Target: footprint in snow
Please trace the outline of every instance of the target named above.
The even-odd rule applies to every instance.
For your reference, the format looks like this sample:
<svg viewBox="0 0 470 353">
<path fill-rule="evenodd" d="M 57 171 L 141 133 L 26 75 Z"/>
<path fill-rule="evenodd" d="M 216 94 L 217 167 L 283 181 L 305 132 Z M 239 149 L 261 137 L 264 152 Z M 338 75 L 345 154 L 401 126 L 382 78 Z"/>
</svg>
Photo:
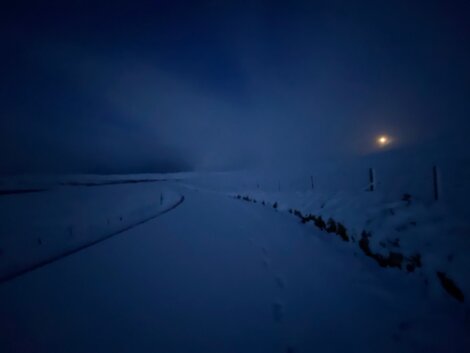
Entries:
<svg viewBox="0 0 470 353">
<path fill-rule="evenodd" d="M 263 257 L 262 261 L 265 268 L 268 269 L 269 269 L 271 264 L 269 259 L 265 257 Z"/>
<path fill-rule="evenodd" d="M 275 322 L 280 322 L 283 320 L 284 316 L 284 308 L 283 304 L 279 301 L 275 301 L 272 305 L 272 309 L 273 319 Z"/>
<path fill-rule="evenodd" d="M 400 331 L 407 331 L 411 326 L 411 322 L 407 321 L 403 321 L 399 323 L 398 327 Z"/>
<path fill-rule="evenodd" d="M 283 279 L 279 276 L 276 276 L 275 278 L 276 284 L 280 289 L 284 289 L 285 287 L 285 283 Z"/>
<path fill-rule="evenodd" d="M 398 331 L 392 334 L 392 339 L 397 342 L 398 342 L 402 341 L 403 337 L 403 334 L 407 331 L 412 327 L 412 323 L 409 321 L 401 321 L 398 325 Z"/>
</svg>

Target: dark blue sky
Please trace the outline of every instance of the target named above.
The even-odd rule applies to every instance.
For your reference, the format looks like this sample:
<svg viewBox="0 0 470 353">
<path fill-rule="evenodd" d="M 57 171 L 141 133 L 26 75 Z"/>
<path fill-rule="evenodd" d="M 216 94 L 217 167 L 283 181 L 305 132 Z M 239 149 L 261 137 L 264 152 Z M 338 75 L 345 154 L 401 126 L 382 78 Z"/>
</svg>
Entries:
<svg viewBox="0 0 470 353">
<path fill-rule="evenodd" d="M 0 172 L 134 172 L 200 168 L 224 169 L 258 165 L 313 163 L 316 159 L 371 152 L 375 135 L 382 133 L 392 134 L 398 145 L 443 138 L 447 141 L 469 133 L 470 53 L 469 31 L 470 5 L 466 2 L 440 1 L 172 1 L 113 1 L 106 5 L 78 1 L 14 3 L 0 12 L 2 84 L 0 90 Z"/>
</svg>

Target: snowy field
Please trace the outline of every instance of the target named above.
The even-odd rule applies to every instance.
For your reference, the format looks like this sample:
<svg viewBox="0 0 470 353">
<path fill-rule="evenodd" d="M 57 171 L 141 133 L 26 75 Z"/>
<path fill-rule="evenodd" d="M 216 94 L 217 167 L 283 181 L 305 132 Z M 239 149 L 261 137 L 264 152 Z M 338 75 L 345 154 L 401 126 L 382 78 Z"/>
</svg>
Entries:
<svg viewBox="0 0 470 353">
<path fill-rule="evenodd" d="M 81 183 L 89 183 L 91 178 L 75 178 L 80 182 L 80 186 L 64 186 L 61 181 L 32 184 L 30 188 L 19 182 L 9 188 L 4 188 L 5 194 L 0 196 L 0 211 L 2 218 L 0 225 L 0 282 L 72 252 L 126 230 L 159 214 L 177 205 L 181 200 L 181 195 L 172 191 L 161 182 L 150 182 L 103 185 L 95 187 L 85 186 Z M 24 192 L 28 190 L 41 190 L 43 191 Z M 14 193 L 5 193 L 9 190 L 14 190 Z M 99 179 L 95 179 L 96 182 L 104 182 Z"/>
<path fill-rule="evenodd" d="M 1 195 L 0 268 L 4 277 L 45 261 L 47 265 L 0 283 L 0 352 L 390 352 L 470 352 L 469 268 L 467 256 L 470 250 L 467 200 L 466 165 L 443 159 L 439 163 L 441 174 L 441 200 L 433 200 L 430 168 L 436 163 L 419 158 L 404 163 L 400 154 L 389 154 L 386 159 L 368 159 L 304 170 L 259 172 L 203 173 L 106 177 L 80 176 L 57 178 L 2 180 L 3 190 L 45 189 L 36 192 Z M 313 222 L 302 223 L 292 210 L 341 223 L 347 229 L 348 241 L 315 226 Z M 403 266 L 382 266 L 361 248 L 361 231 L 368 231 L 370 251 L 386 258 L 391 252 L 403 254 Z M 436 272 L 444 273 L 462 292 L 464 299 L 459 300 L 445 289 Z M 377 189 L 368 193 L 367 170 L 373 166 L 377 173 Z M 406 260 L 418 253 L 422 264 L 407 272 Z M 77 252 L 73 251 L 103 238 L 109 238 Z"/>
</svg>

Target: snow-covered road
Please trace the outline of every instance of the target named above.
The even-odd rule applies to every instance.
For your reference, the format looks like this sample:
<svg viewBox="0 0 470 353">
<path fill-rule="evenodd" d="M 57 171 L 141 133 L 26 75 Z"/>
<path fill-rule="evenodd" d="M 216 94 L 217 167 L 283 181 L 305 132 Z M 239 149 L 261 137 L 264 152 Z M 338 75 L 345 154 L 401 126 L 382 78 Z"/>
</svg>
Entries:
<svg viewBox="0 0 470 353">
<path fill-rule="evenodd" d="M 306 352 L 465 352 L 470 345 L 465 335 L 465 317 L 459 305 L 451 300 L 435 302 L 428 295 L 424 282 L 416 278 L 419 274 L 408 275 L 396 270 L 382 270 L 371 260 L 355 252 L 351 246 L 300 223 L 292 216 L 261 206 L 202 191 L 182 189 L 186 201 L 172 211 L 127 232 L 79 252 L 0 286 L 0 352 Z"/>
</svg>

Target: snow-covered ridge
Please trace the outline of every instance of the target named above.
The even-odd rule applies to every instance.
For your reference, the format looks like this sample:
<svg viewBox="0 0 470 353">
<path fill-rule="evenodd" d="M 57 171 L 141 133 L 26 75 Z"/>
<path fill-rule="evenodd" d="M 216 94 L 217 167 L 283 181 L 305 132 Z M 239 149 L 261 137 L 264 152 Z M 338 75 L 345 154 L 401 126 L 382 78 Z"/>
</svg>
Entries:
<svg viewBox="0 0 470 353">
<path fill-rule="evenodd" d="M 178 192 L 173 191 L 166 182 L 144 183 L 129 183 L 101 186 L 99 187 L 73 186 L 56 186 L 44 192 L 4 195 L 0 197 L 0 211 L 2 215 L 0 223 L 0 281 L 8 279 L 38 266 L 49 262 L 128 229 L 147 220 L 151 219 L 181 203 L 183 198 Z M 91 181 L 78 178 L 76 181 L 82 183 Z"/>
</svg>

